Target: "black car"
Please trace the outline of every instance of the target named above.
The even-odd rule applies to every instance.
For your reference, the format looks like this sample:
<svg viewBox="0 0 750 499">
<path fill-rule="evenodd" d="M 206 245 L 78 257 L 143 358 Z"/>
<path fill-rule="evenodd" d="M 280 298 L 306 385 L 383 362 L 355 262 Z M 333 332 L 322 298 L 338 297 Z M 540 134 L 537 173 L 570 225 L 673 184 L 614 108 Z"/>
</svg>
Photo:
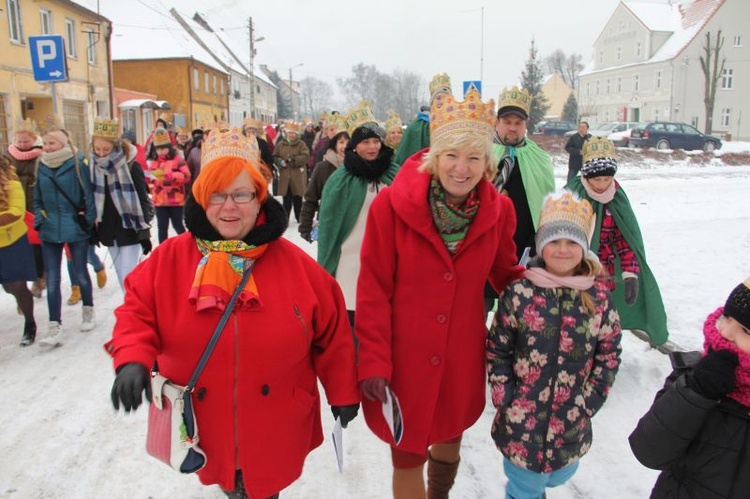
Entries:
<svg viewBox="0 0 750 499">
<path fill-rule="evenodd" d="M 693 126 L 684 123 L 666 122 L 655 122 L 645 124 L 632 130 L 629 143 L 630 147 L 654 147 L 658 149 L 675 149 L 712 151 L 721 148 L 722 143 L 719 138 L 703 134 Z"/>
<path fill-rule="evenodd" d="M 567 132 L 573 130 L 577 130 L 577 125 L 571 122 L 550 120 L 551 121 L 543 121 L 537 124 L 535 128 L 535 134 L 546 135 L 557 135 L 562 136 Z"/>
</svg>

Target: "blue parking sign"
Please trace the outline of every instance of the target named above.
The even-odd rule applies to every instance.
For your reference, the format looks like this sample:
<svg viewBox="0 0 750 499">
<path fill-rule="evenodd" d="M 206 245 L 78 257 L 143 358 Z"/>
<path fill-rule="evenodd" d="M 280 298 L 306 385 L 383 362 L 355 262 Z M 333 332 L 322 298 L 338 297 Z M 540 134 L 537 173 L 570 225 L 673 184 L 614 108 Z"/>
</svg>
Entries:
<svg viewBox="0 0 750 499">
<path fill-rule="evenodd" d="M 34 79 L 38 82 L 62 82 L 68 80 L 65 49 L 62 35 L 44 35 L 40 36 L 28 36 Z"/>
</svg>

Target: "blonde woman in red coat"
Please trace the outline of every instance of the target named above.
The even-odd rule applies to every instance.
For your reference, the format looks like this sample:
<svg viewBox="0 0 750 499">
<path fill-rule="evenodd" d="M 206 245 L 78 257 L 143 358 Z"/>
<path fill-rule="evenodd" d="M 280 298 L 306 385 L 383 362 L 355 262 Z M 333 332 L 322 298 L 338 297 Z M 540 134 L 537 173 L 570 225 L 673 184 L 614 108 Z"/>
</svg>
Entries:
<svg viewBox="0 0 750 499">
<path fill-rule="evenodd" d="M 267 193 L 267 181 L 258 168 L 257 143 L 244 137 L 236 126 L 223 133 L 212 132 L 203 144 L 203 166 L 186 204 L 185 217 L 188 231 L 163 243 L 126 278 L 124 302 L 115 312 L 117 320 L 107 349 L 112 356 L 117 374 L 111 394 L 115 409 L 135 410 L 141 403 L 143 389 L 150 400 L 150 371 L 156 361 L 161 374 L 176 383 L 186 385 L 246 265 L 254 261 L 253 271 L 195 387 L 194 407 L 200 430 L 200 445 L 207 457 L 206 466 L 197 473 L 203 484 L 217 484 L 231 497 L 271 498 L 299 477 L 307 454 L 323 442 L 318 379 L 322 384 L 334 415 L 345 425 L 355 417 L 359 408 L 353 340 L 342 294 L 334 279 L 301 249 L 281 237 L 287 223 L 283 207 Z"/>
<path fill-rule="evenodd" d="M 376 196 L 369 213 L 361 253 L 361 267 L 358 280 L 355 329 L 359 342 L 358 376 L 363 397 L 363 409 L 368 426 L 380 438 L 391 445 L 394 498 L 425 498 L 424 463 L 428 462 L 427 498 L 447 498 L 459 466 L 461 434 L 479 418 L 485 406 L 485 361 L 486 317 L 483 306 L 483 285 L 488 278 L 498 291 L 519 274 L 513 240 L 515 217 L 511 200 L 497 193 L 490 181 L 494 177 L 496 162 L 492 156 L 492 133 L 494 102 L 482 103 L 477 92 L 472 90 L 465 101 L 456 103 L 450 95 L 440 109 L 433 107 L 430 148 L 412 156 L 404 164 L 391 186 Z M 387 389 L 398 398 L 402 412 L 403 438 L 397 445 L 381 411 Z"/>
</svg>

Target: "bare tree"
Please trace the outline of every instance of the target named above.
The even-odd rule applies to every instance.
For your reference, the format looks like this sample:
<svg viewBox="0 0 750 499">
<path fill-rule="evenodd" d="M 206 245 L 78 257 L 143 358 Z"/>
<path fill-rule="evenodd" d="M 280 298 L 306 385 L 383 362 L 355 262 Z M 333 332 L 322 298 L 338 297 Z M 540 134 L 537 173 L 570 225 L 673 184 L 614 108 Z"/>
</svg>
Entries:
<svg viewBox="0 0 750 499">
<path fill-rule="evenodd" d="M 379 73 L 375 65 L 367 65 L 361 62 L 352 67 L 352 76 L 348 78 L 337 78 L 337 83 L 342 93 L 345 97 L 348 105 L 352 107 L 362 100 L 366 100 L 373 102 L 376 96 L 376 89 Z"/>
<path fill-rule="evenodd" d="M 304 114 L 309 116 L 316 120 L 319 115 L 328 108 L 333 92 L 331 85 L 323 80 L 308 76 L 300 80 L 301 102 L 301 107 Z"/>
<path fill-rule="evenodd" d="M 407 121 L 415 114 L 423 100 L 426 87 L 420 75 L 406 70 L 396 70 L 390 74 L 382 73 L 373 65 L 360 63 L 352 67 L 352 73 L 349 78 L 337 78 L 337 83 L 349 106 L 353 106 L 365 98 L 371 103 L 373 113 L 379 120 L 386 120 L 389 109 L 393 109 L 401 116 L 403 121 Z"/>
<path fill-rule="evenodd" d="M 719 80 L 722 76 L 725 66 L 726 58 L 719 56 L 724 43 L 724 38 L 721 30 L 718 30 L 715 38 L 712 43 L 711 32 L 707 32 L 705 41 L 703 45 L 703 50 L 704 54 L 700 57 L 700 62 L 704 77 L 704 101 L 706 116 L 704 130 L 704 134 L 711 134 L 713 125 L 713 116 L 717 86 Z"/>
<path fill-rule="evenodd" d="M 567 55 L 561 49 L 557 49 L 544 59 L 544 61 L 548 74 L 558 74 L 568 86 L 575 90 L 578 85 L 578 76 L 583 67 L 581 54 L 573 54 Z"/>
<path fill-rule="evenodd" d="M 418 74 L 407 70 L 401 70 L 397 69 L 392 74 L 394 85 L 393 103 L 392 107 L 399 115 L 404 122 L 409 122 L 416 114 L 421 104 L 427 102 L 425 95 L 425 90 L 427 86 Z"/>
<path fill-rule="evenodd" d="M 566 61 L 567 57 L 564 51 L 558 48 L 545 58 L 544 61 L 547 70 L 547 74 L 557 74 L 562 77 L 565 82 L 568 83 L 566 79 Z"/>
</svg>

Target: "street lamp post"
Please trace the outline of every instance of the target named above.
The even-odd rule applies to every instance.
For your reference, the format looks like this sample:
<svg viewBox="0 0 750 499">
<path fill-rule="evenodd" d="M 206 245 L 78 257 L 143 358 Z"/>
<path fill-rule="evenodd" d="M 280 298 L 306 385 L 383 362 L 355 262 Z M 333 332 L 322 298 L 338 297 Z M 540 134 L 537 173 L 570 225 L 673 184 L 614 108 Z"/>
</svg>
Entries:
<svg viewBox="0 0 750 499">
<path fill-rule="evenodd" d="M 252 17 L 249 17 L 248 27 L 249 31 L 250 67 L 249 66 L 250 80 L 250 115 L 254 120 L 256 115 L 255 110 L 255 92 L 254 69 L 254 58 L 257 52 L 253 45 L 257 42 L 263 41 L 265 37 L 254 38 L 254 29 Z"/>
<path fill-rule="evenodd" d="M 289 78 L 290 98 L 290 102 L 293 119 L 297 119 L 297 111 L 295 111 L 294 100 L 294 92 L 293 83 L 292 70 L 296 68 L 300 67 L 304 65 L 304 63 L 299 63 L 289 68 Z"/>
</svg>

